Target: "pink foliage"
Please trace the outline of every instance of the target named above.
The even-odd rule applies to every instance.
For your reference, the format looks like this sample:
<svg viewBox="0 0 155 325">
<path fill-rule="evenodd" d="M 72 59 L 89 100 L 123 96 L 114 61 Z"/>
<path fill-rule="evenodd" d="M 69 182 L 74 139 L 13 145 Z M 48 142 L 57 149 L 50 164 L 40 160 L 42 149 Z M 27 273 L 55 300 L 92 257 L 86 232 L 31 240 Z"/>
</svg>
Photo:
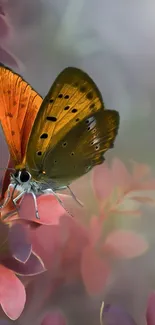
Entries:
<svg viewBox="0 0 155 325">
<path fill-rule="evenodd" d="M 94 168 L 93 173 L 92 181 L 94 192 L 99 202 L 100 209 L 104 211 L 107 216 L 113 213 L 117 213 L 127 215 L 140 215 L 141 213 L 140 209 L 141 203 L 151 204 L 155 204 L 155 179 L 151 175 L 151 171 L 149 167 L 143 164 L 139 164 L 135 162 L 132 162 L 132 170 L 133 171 L 129 172 L 124 164 L 117 158 L 115 158 L 110 166 L 106 163 L 103 165 L 98 166 Z"/>
</svg>

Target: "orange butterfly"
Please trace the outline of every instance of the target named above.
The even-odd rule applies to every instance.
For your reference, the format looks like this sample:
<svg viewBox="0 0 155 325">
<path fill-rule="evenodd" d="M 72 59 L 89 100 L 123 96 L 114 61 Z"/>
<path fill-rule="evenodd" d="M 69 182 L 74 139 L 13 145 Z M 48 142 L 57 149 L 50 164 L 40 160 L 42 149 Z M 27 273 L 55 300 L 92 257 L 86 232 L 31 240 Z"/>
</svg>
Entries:
<svg viewBox="0 0 155 325">
<path fill-rule="evenodd" d="M 1 64 L 0 67 L 0 121 L 8 144 L 11 157 L 14 163 L 15 173 L 11 175 L 11 181 L 10 186 L 20 189 L 20 194 L 14 199 L 14 203 L 27 192 L 33 195 L 36 207 L 36 215 L 38 216 L 37 211 L 36 194 L 51 192 L 55 195 L 55 191 L 65 188 L 69 188 L 69 184 L 75 179 L 85 174 L 95 165 L 100 164 L 104 161 L 104 154 L 108 149 L 112 147 L 119 128 L 119 113 L 114 110 L 105 110 L 101 94 L 93 81 L 86 73 L 79 69 L 70 67 L 63 70 L 58 76 L 44 99 L 18 74 Z M 6 203 L 7 199 L 3 204 L 3 208 Z"/>
</svg>

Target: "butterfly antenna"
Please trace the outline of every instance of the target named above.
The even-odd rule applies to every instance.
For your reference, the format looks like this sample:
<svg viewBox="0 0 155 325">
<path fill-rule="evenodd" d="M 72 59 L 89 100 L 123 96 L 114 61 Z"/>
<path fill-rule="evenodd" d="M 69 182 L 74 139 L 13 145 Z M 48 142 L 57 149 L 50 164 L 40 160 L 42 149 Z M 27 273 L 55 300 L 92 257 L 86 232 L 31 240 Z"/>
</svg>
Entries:
<svg viewBox="0 0 155 325">
<path fill-rule="evenodd" d="M 15 168 L 0 168 L 0 170 L 8 170 L 15 171 Z"/>
<path fill-rule="evenodd" d="M 104 302 L 102 302 L 100 310 L 100 325 L 104 325 L 103 322 L 102 318 L 103 314 L 104 306 L 105 305 Z"/>
<path fill-rule="evenodd" d="M 68 189 L 73 199 L 82 207 L 84 207 L 84 204 L 78 199 L 77 198 L 69 186 L 67 186 Z"/>
</svg>

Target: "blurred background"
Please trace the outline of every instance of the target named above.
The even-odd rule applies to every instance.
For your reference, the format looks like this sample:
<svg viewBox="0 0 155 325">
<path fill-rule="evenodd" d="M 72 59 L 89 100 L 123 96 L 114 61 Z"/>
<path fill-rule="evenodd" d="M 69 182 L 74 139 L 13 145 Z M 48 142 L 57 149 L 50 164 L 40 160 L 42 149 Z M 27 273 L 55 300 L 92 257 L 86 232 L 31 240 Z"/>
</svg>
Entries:
<svg viewBox="0 0 155 325">
<path fill-rule="evenodd" d="M 122 163 L 116 170 L 119 179 L 124 179 L 124 167 L 131 173 L 131 161 L 136 161 L 141 166 L 147 166 L 150 172 L 148 179 L 154 181 L 155 157 L 154 147 L 155 137 L 155 5 L 152 0 L 132 0 L 128 2 L 121 0 L 21 0 L 0 0 L 0 61 L 22 75 L 41 95 L 45 96 L 55 78 L 62 69 L 68 66 L 73 66 L 83 69 L 92 77 L 102 93 L 106 108 L 119 110 L 120 116 L 120 127 L 114 148 L 106 154 L 106 159 L 111 167 L 116 156 Z M 125 213 L 110 219 L 111 229 L 122 227 L 130 228 L 141 234 L 147 241 L 149 248 L 146 253 L 134 258 L 112 262 L 112 273 L 109 277 L 102 293 L 93 295 L 88 295 L 81 282 L 75 281 L 72 285 L 64 284 L 55 289 L 50 272 L 33 278 L 27 288 L 27 301 L 25 309 L 21 317 L 13 324 L 40 324 L 46 311 L 59 310 L 65 315 L 66 324 L 95 325 L 99 324 L 99 313 L 101 302 L 104 298 L 110 304 L 119 303 L 132 315 L 137 325 L 146 325 L 145 317 L 148 295 L 155 288 L 155 257 L 154 250 L 155 246 L 154 233 L 154 203 L 148 206 L 144 200 L 141 206 L 141 217 L 129 217 Z M 83 201 L 88 210 L 89 219 L 101 211 L 101 206 L 94 191 L 94 187 L 102 187 L 101 181 L 93 181 L 93 175 L 90 173 L 73 183 L 72 188 L 79 199 Z M 42 293 L 41 288 L 37 286 L 42 280 L 45 288 L 51 285 L 51 292 L 46 303 L 40 308 L 35 306 L 35 302 Z M 0 162 L 1 168 L 6 166 L 8 155 L 7 145 L 1 131 L 1 149 Z M 104 190 L 107 185 L 101 168 L 94 177 L 102 179 Z M 154 200 L 154 186 L 146 187 L 147 193 Z M 58 324 L 46 321 L 45 325 Z M 138 190 L 144 190 L 143 186 L 139 186 Z M 126 210 L 130 210 L 130 202 L 128 206 Z M 106 181 L 110 182 L 108 177 Z"/>
</svg>

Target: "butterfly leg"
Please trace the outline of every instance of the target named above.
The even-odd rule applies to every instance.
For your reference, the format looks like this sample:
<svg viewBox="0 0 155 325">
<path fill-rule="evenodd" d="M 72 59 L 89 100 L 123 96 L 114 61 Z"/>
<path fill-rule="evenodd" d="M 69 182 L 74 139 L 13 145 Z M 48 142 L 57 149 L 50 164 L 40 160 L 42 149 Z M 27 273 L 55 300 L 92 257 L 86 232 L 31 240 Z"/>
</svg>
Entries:
<svg viewBox="0 0 155 325">
<path fill-rule="evenodd" d="M 40 219 L 38 211 L 37 199 L 35 193 L 32 191 L 28 192 L 32 195 L 34 202 L 35 210 L 36 218 L 39 219 Z"/>
<path fill-rule="evenodd" d="M 7 195 L 4 201 L 0 206 L 0 209 L 3 209 L 7 204 L 11 197 L 11 193 L 10 190 L 12 186 L 12 184 L 11 184 L 8 186 Z"/>
<path fill-rule="evenodd" d="M 51 189 L 47 189 L 42 192 L 45 194 L 50 194 L 54 195 L 60 204 L 68 214 L 72 217 L 73 217 L 70 213 L 65 207 L 62 201 L 58 195 Z"/>
<path fill-rule="evenodd" d="M 20 194 L 13 199 L 13 203 L 15 204 L 16 207 L 16 203 L 26 192 L 27 191 L 22 191 Z"/>
<path fill-rule="evenodd" d="M 78 199 L 77 198 L 69 186 L 67 186 L 68 189 L 70 193 L 73 198 L 79 205 L 83 207 L 84 206 L 82 202 Z"/>
</svg>

